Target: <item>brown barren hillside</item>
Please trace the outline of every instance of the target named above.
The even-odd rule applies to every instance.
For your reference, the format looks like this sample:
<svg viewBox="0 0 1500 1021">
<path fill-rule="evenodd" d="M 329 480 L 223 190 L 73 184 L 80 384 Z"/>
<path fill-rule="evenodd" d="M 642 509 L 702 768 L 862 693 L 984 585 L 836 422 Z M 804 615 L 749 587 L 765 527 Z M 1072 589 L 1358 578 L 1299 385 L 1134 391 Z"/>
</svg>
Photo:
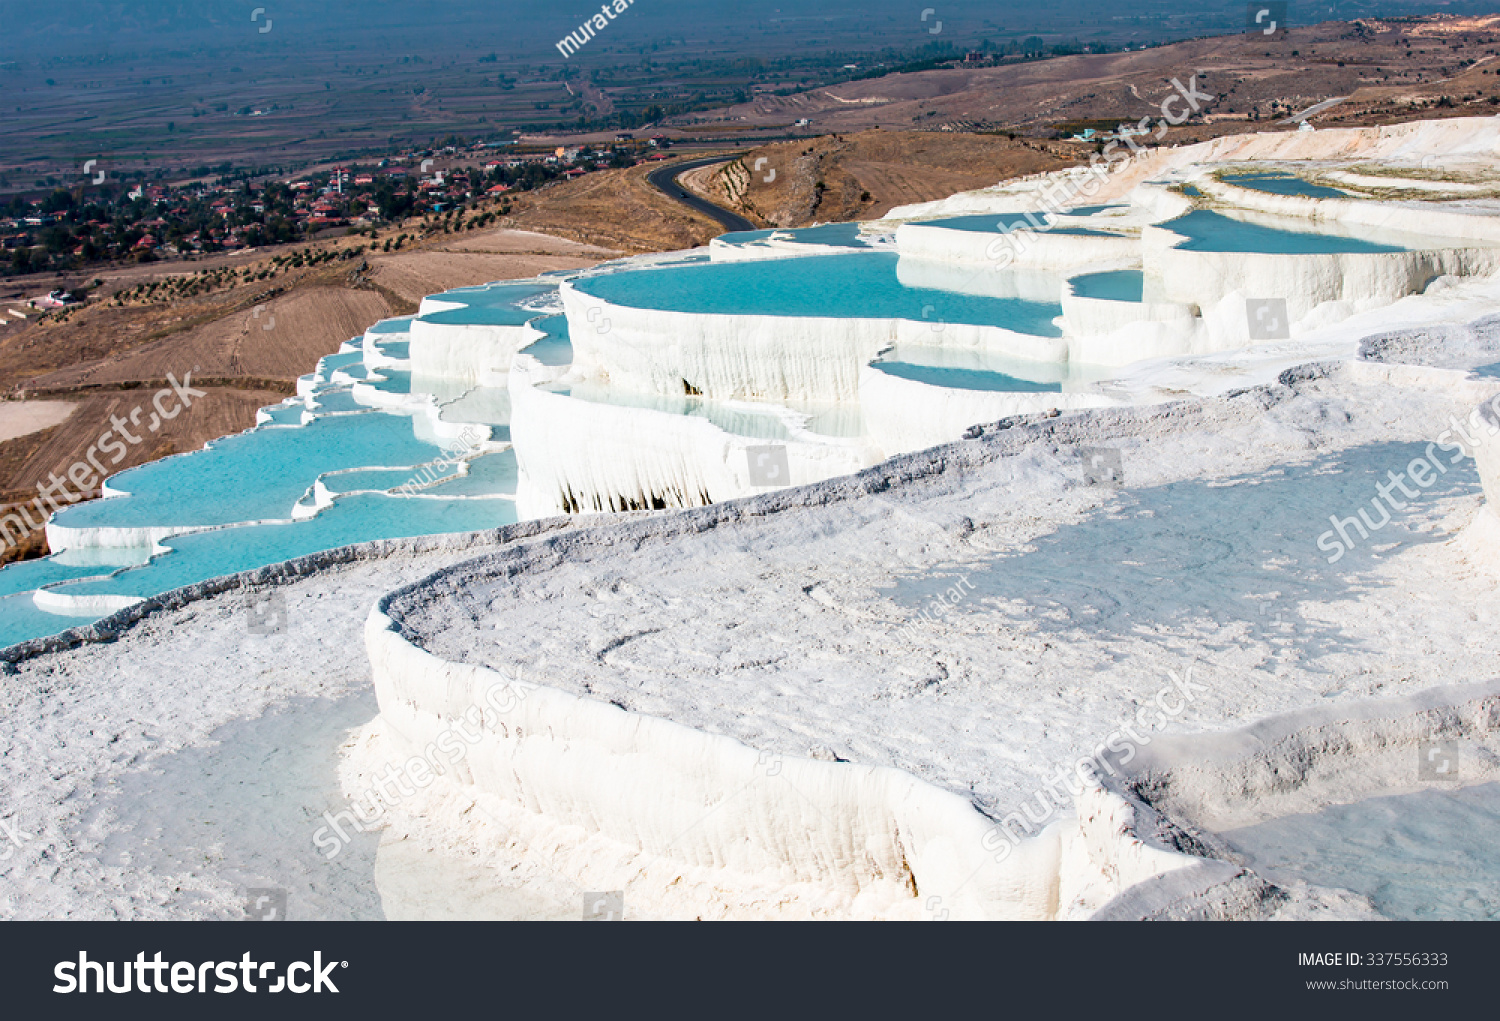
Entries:
<svg viewBox="0 0 1500 1021">
<path fill-rule="evenodd" d="M 627 169 L 598 171 L 574 180 L 553 183 L 535 192 L 521 193 L 515 200 L 516 208 L 504 222 L 514 227 L 547 233 L 632 254 L 690 248 L 704 243 L 723 232 L 718 224 L 664 195 L 646 180 L 646 175 L 661 164 L 653 162 Z"/>
<path fill-rule="evenodd" d="M 818 134 L 858 132 L 875 128 L 964 132 L 1002 128 L 1042 137 L 1159 116 L 1160 102 L 1174 92 L 1173 78 L 1185 84 L 1196 76 L 1200 90 L 1214 97 L 1203 104 L 1202 115 L 1170 135 L 1167 144 L 1253 128 L 1258 130 L 1331 98 L 1350 97 L 1313 119 L 1315 124 L 1373 124 L 1494 109 L 1492 98 L 1499 96 L 1500 15 L 1469 17 L 1436 15 L 1422 18 L 1368 19 L 1300 27 L 1269 38 L 1254 33 L 1218 36 L 1122 53 L 1084 54 L 989 67 L 944 69 L 858 80 L 788 96 L 762 95 L 747 103 L 674 119 L 679 123 L 736 130 L 784 126 L 804 117 Z"/>
<path fill-rule="evenodd" d="M 368 277 L 414 307 L 422 297 L 448 289 L 506 279 L 524 278 L 555 270 L 572 269 L 620 254 L 616 251 L 530 231 L 505 229 L 464 235 L 446 243 L 375 259 Z"/>
<path fill-rule="evenodd" d="M 714 202 L 765 226 L 790 227 L 814 223 L 878 218 L 897 205 L 943 198 L 956 192 L 990 186 L 1008 178 L 1059 168 L 1078 161 L 1077 146 L 991 135 L 872 130 L 848 136 L 834 136 L 763 146 L 730 163 L 687 172 L 679 181 Z"/>
</svg>

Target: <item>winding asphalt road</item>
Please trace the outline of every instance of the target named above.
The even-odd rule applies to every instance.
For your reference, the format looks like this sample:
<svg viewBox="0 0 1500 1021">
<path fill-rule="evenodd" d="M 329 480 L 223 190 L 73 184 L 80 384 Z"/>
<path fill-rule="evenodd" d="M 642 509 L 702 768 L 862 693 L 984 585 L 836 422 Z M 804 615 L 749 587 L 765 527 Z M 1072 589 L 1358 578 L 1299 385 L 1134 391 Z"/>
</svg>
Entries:
<svg viewBox="0 0 1500 1021">
<path fill-rule="evenodd" d="M 739 157 L 735 155 L 720 155 L 666 165 L 647 174 L 647 180 L 655 187 L 668 196 L 711 218 L 723 226 L 726 231 L 750 231 L 758 229 L 756 225 L 744 218 L 704 199 L 680 186 L 675 179 L 683 172 L 718 163 L 728 162 Z"/>
</svg>

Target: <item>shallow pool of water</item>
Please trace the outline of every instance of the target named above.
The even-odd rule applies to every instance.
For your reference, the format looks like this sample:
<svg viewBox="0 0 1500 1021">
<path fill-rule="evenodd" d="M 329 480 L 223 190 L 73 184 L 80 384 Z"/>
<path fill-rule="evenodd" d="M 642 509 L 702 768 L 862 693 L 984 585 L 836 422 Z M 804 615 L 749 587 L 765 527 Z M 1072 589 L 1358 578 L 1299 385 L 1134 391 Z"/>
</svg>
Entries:
<svg viewBox="0 0 1500 1021">
<path fill-rule="evenodd" d="M 383 366 L 377 370 L 378 378 L 372 375 L 367 381 L 371 386 L 386 393 L 399 394 L 408 394 L 412 392 L 412 374 L 410 370 L 392 368 L 388 366 Z"/>
<path fill-rule="evenodd" d="M 1178 250 L 1237 253 L 1306 254 L 1385 253 L 1411 250 L 1401 245 L 1376 242 L 1342 234 L 1315 232 L 1312 221 L 1287 220 L 1284 225 L 1275 226 L 1233 218 L 1211 210 L 1196 210 L 1158 225 L 1187 238 L 1175 246 Z"/>
<path fill-rule="evenodd" d="M 457 477 L 458 469 L 456 464 L 434 462 L 419 473 L 409 469 L 382 469 L 342 472 L 324 476 L 322 480 L 324 487 L 331 493 L 340 494 L 369 491 L 378 492 L 388 492 L 409 485 L 421 485 L 445 478 Z"/>
<path fill-rule="evenodd" d="M 894 376 L 936 386 L 965 390 L 1032 393 L 1061 392 L 1063 380 L 1070 375 L 1068 365 L 1026 362 L 966 349 L 947 349 L 917 346 L 898 346 L 871 365 L 878 371 Z"/>
<path fill-rule="evenodd" d="M 409 358 L 410 343 L 406 333 L 394 335 L 403 339 L 375 339 L 375 349 L 387 358 L 404 360 Z"/>
<path fill-rule="evenodd" d="M 556 315 L 534 320 L 531 325 L 546 335 L 521 351 L 536 358 L 544 365 L 555 367 L 565 367 L 571 365 L 573 357 L 566 316 Z"/>
<path fill-rule="evenodd" d="M 369 411 L 368 407 L 356 401 L 349 386 L 332 386 L 322 388 L 310 398 L 310 410 L 319 415 L 361 413 Z"/>
<path fill-rule="evenodd" d="M 1091 205 L 1075 207 L 1066 211 L 1066 215 L 1079 216 L 1093 216 L 1109 210 L 1129 208 L 1127 204 L 1105 204 L 1101 205 Z"/>
<path fill-rule="evenodd" d="M 268 419 L 266 424 L 274 426 L 300 426 L 303 412 L 307 410 L 305 402 L 301 400 L 296 400 L 291 402 L 267 407 L 261 410 Z"/>
<path fill-rule="evenodd" d="M 445 462 L 452 452 L 439 444 L 429 423 L 408 413 L 365 406 L 354 399 L 351 385 L 327 382 L 334 373 L 352 376 L 388 393 L 432 393 L 445 423 L 474 423 L 476 439 L 507 440 L 510 410 L 508 389 L 413 377 L 408 369 L 366 369 L 362 338 L 354 338 L 353 347 L 323 357 L 303 385 L 317 381 L 310 396 L 263 409 L 261 427 L 213 441 L 208 448 L 129 469 L 110 478 L 111 487 L 129 494 L 64 508 L 54 520 L 72 528 L 211 528 L 215 530 L 171 537 L 161 544 L 169 551 L 152 557 L 149 546 L 81 547 L 0 570 L 0 645 L 51 634 L 97 619 L 94 615 L 61 615 L 37 609 L 31 594 L 42 586 L 77 595 L 150 596 L 191 583 L 353 543 L 382 539 L 493 528 L 515 522 L 516 459 L 509 449 L 472 458 L 464 475 Z M 555 292 L 554 282 L 529 281 L 449 291 L 445 298 L 465 301 L 477 321 L 538 322 L 545 335 L 535 351 L 550 361 L 570 357 L 565 318 L 545 312 L 545 297 Z M 405 357 L 410 316 L 371 326 L 376 348 L 388 356 Z M 320 476 L 337 501 L 309 520 L 290 521 L 293 510 Z M 392 494 L 425 467 L 424 480 L 438 480 L 415 495 Z M 309 404 L 321 417 L 302 423 Z M 448 448 L 464 447 L 465 441 L 449 439 Z"/>
<path fill-rule="evenodd" d="M 903 284 L 897 274 L 898 256 L 892 253 L 872 252 L 645 269 L 578 278 L 575 285 L 582 292 L 617 305 L 704 314 L 924 320 L 923 309 L 941 308 L 941 317 L 948 322 L 997 326 L 1031 335 L 1053 337 L 1062 335 L 1052 320 L 1062 312 L 1059 304 L 1015 298 L 998 298 Z"/>
<path fill-rule="evenodd" d="M 1071 278 L 1069 282 L 1076 296 L 1085 298 L 1139 303 L 1143 300 L 1144 276 L 1142 270 L 1120 270 L 1082 275 Z"/>
<path fill-rule="evenodd" d="M 536 317 L 540 313 L 532 306 L 537 299 L 556 291 L 556 283 L 548 281 L 524 281 L 457 289 L 432 296 L 435 301 L 462 302 L 464 307 L 422 314 L 418 318 L 425 322 L 449 325 L 486 325 L 519 326 Z"/>
<path fill-rule="evenodd" d="M 66 616 L 45 612 L 36 608 L 31 594 L 27 592 L 0 598 L 0 646 L 7 646 L 31 639 L 59 633 L 74 627 L 86 626 L 99 619 L 97 615 L 77 616 Z"/>
<path fill-rule="evenodd" d="M 1107 231 L 1075 226 L 1038 227 L 1020 213 L 969 215 L 920 222 L 921 226 L 936 227 L 962 231 L 1006 234 L 1019 230 L 1043 230 L 1047 233 L 1069 235 L 1103 237 L 1118 237 L 1122 236 Z M 1082 207 L 1100 209 L 1109 207 Z"/>
<path fill-rule="evenodd" d="M 147 597 L 218 576 L 235 573 L 342 546 L 381 539 L 485 530 L 516 522 L 515 503 L 508 499 L 447 499 L 361 494 L 343 498 L 315 518 L 287 524 L 249 525 L 168 538 L 162 544 L 173 551 L 155 558 L 146 566 L 126 569 L 111 577 L 58 586 L 58 592 L 75 595 L 109 594 Z"/>
<path fill-rule="evenodd" d="M 389 413 L 368 413 L 320 418 L 300 428 L 263 428 L 217 440 L 208 448 L 135 467 L 110 478 L 110 486 L 132 495 L 96 500 L 59 511 L 56 523 L 72 528 L 222 525 L 290 517 L 293 507 L 320 473 L 341 468 L 418 465 L 440 456 L 439 447 L 415 438 L 411 417 Z"/>
<path fill-rule="evenodd" d="M 444 497 L 486 497 L 516 493 L 518 481 L 518 468 L 514 450 L 510 449 L 477 458 L 469 462 L 467 473 L 435 486 L 426 492 L 430 495 Z"/>
<path fill-rule="evenodd" d="M 1500 920 L 1500 783 L 1454 789 L 1436 784 L 1419 792 L 1372 798 L 1348 805 L 1331 806 L 1315 813 L 1289 816 L 1221 834 L 1224 840 L 1267 877 L 1294 877 L 1316 885 L 1346 889 L 1367 896 L 1382 915 L 1395 920 Z"/>
<path fill-rule="evenodd" d="M 728 233 L 720 236 L 718 240 L 731 244 L 741 244 L 763 242 L 776 235 L 781 239 L 795 243 L 847 247 L 868 247 L 868 242 L 862 237 L 860 223 L 855 222 L 825 224 L 811 227 L 795 228 L 784 228 Z"/>
<path fill-rule="evenodd" d="M 105 575 L 119 569 L 122 564 L 93 563 L 69 563 L 57 557 L 44 558 L 11 563 L 0 570 L 0 597 L 33 590 L 43 586 L 63 581 Z M 135 562 L 145 562 L 144 548 Z"/>
<path fill-rule="evenodd" d="M 1221 179 L 1226 182 L 1241 187 L 1273 194 L 1320 198 L 1348 198 L 1347 193 L 1329 187 L 1313 184 L 1291 174 L 1283 172 L 1243 172 L 1223 174 Z"/>
<path fill-rule="evenodd" d="M 336 370 L 349 371 L 356 368 L 363 370 L 363 351 L 358 349 L 353 351 L 345 351 L 327 355 L 320 359 L 315 371 L 318 376 L 325 381 L 331 378 L 331 374 Z"/>
<path fill-rule="evenodd" d="M 375 334 L 404 333 L 409 331 L 411 322 L 416 316 L 402 316 L 380 321 L 369 327 L 365 332 Z"/>
</svg>

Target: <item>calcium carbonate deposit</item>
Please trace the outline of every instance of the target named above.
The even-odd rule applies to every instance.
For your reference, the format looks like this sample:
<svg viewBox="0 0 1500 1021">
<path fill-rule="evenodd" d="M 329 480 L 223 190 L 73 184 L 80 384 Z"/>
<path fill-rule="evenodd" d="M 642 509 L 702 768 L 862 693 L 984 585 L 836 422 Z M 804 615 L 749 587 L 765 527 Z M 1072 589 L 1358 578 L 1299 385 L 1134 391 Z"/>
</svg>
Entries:
<svg viewBox="0 0 1500 1021">
<path fill-rule="evenodd" d="M 0 570 L 8 789 L 0 906 L 15 917 L 236 918 L 247 888 L 284 888 L 291 918 L 572 918 L 584 891 L 622 891 L 628 918 L 1492 918 L 1499 899 L 1480 871 L 1435 903 L 1430 874 L 1455 867 L 1443 833 L 1493 834 L 1500 763 L 1495 502 L 1500 490 L 1500 122 L 1456 119 L 1383 128 L 1235 136 L 903 207 L 881 222 L 723 236 L 706 252 L 640 256 L 581 271 L 447 292 L 343 345 L 249 432 L 112 478 L 109 498 L 60 511 L 47 524 L 53 557 Z"/>
</svg>

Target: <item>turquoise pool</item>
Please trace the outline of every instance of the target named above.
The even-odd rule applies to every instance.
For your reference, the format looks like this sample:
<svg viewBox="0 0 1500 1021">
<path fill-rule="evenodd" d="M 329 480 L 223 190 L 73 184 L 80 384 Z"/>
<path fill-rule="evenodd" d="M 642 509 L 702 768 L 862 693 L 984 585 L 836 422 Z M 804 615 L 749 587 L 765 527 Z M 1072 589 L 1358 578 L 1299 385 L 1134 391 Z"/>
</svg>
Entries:
<svg viewBox="0 0 1500 1021">
<path fill-rule="evenodd" d="M 109 479 L 111 487 L 129 494 L 62 509 L 53 520 L 70 528 L 209 528 L 163 540 L 167 552 L 152 556 L 149 547 L 82 547 L 0 569 L 0 645 L 43 636 L 94 621 L 98 617 L 53 614 L 36 608 L 31 594 L 43 586 L 78 595 L 150 596 L 187 584 L 357 542 L 494 528 L 514 522 L 518 470 L 514 452 L 507 449 L 471 458 L 463 475 L 445 460 L 460 452 L 465 440 L 436 441 L 433 428 L 408 412 L 369 407 L 354 401 L 351 384 L 328 381 L 336 371 L 390 393 L 410 393 L 414 381 L 408 370 L 366 368 L 361 338 L 319 360 L 310 397 L 262 409 L 265 425 L 213 441 L 208 448 L 123 471 Z M 555 283 L 525 282 L 451 291 L 444 297 L 462 299 L 482 321 L 536 321 L 545 335 L 538 348 L 545 357 L 570 359 L 565 318 L 520 306 L 555 292 Z M 449 393 L 439 381 L 419 380 L 423 390 L 437 396 L 441 418 L 449 424 L 474 423 L 474 438 L 508 439 L 509 391 L 455 384 Z M 411 316 L 380 322 L 370 329 L 382 354 L 405 357 Z M 320 476 L 335 502 L 310 519 L 290 521 L 294 509 Z M 419 477 L 438 480 L 410 496 L 396 491 Z M 302 423 L 309 402 L 319 417 Z"/>
<path fill-rule="evenodd" d="M 268 425 L 296 427 L 300 425 L 306 406 L 301 400 L 272 406 L 261 409 L 269 419 Z"/>
<path fill-rule="evenodd" d="M 1331 188 L 1313 184 L 1291 174 L 1282 172 L 1244 172 L 1223 174 L 1221 179 L 1227 183 L 1272 194 L 1322 198 L 1348 198 L 1347 193 Z"/>
<path fill-rule="evenodd" d="M 1001 373 L 919 365 L 901 362 L 879 362 L 874 367 L 878 370 L 894 376 L 935 386 L 956 389 L 1001 392 L 1061 392 L 1061 385 L 1034 382 Z"/>
<path fill-rule="evenodd" d="M 386 340 L 380 339 L 375 342 L 376 349 L 383 355 L 389 358 L 402 360 L 409 359 L 409 340 Z"/>
<path fill-rule="evenodd" d="M 1211 210 L 1196 210 L 1157 225 L 1187 238 L 1175 246 L 1178 250 L 1231 253 L 1299 254 L 1389 253 L 1411 250 L 1398 245 L 1377 243 L 1349 236 L 1293 229 L 1304 224 L 1293 220 L 1283 227 L 1236 219 Z"/>
<path fill-rule="evenodd" d="M 466 497 L 471 498 L 487 498 L 502 494 L 515 494 L 518 482 L 518 467 L 514 450 L 510 449 L 480 457 L 469 462 L 467 475 L 455 476 L 450 480 L 433 486 L 426 494 L 446 498 Z"/>
<path fill-rule="evenodd" d="M 44 586 L 75 595 L 151 596 L 180 586 L 345 545 L 381 539 L 491 529 L 514 522 L 517 467 L 513 450 L 473 458 L 464 477 L 446 463 L 428 474 L 442 480 L 411 497 L 374 492 L 343 496 L 312 519 L 257 525 L 243 522 L 287 517 L 316 475 L 353 462 L 389 463 L 393 457 L 427 461 L 446 456 L 441 448 L 415 439 L 409 416 L 371 411 L 363 414 L 317 420 L 297 428 L 264 428 L 215 441 L 213 448 L 145 465 L 117 476 L 114 485 L 132 488 L 132 495 L 78 505 L 59 513 L 57 521 L 72 526 L 225 526 L 164 540 L 168 552 L 151 558 L 146 549 L 81 548 L 0 569 L 0 645 L 36 638 L 92 622 L 98 615 L 73 616 L 36 609 L 30 592 Z M 366 468 L 325 477 L 325 486 L 336 495 L 362 490 L 394 490 L 414 479 L 414 469 Z"/>
<path fill-rule="evenodd" d="M 394 369 L 388 366 L 384 366 L 376 370 L 380 378 L 372 378 L 368 381 L 371 386 L 378 390 L 393 394 L 411 394 L 412 382 L 412 374 L 410 370 L 402 369 Z"/>
<path fill-rule="evenodd" d="M 1051 363 L 1034 363 L 973 350 L 945 349 L 913 345 L 900 345 L 872 364 L 873 368 L 886 374 L 931 385 L 960 390 L 1027 393 L 1061 392 L 1063 379 L 1072 371 L 1068 366 Z"/>
<path fill-rule="evenodd" d="M 996 298 L 901 284 L 897 274 L 898 256 L 892 253 L 872 252 L 812 256 L 782 260 L 760 260 L 645 269 L 582 277 L 574 282 L 579 291 L 617 305 L 701 314 L 786 316 L 791 317 L 903 319 L 923 321 L 923 308 L 937 308 L 946 322 L 996 326 L 1036 336 L 1055 337 L 1062 335 L 1052 320 L 1061 314 L 1060 304 L 1012 298 Z"/>
<path fill-rule="evenodd" d="M 745 244 L 768 240 L 774 234 L 778 234 L 795 243 L 824 245 L 842 247 L 869 247 L 862 236 L 859 222 L 829 224 L 800 228 L 784 228 L 728 233 L 720 236 L 718 240 L 731 244 Z"/>
<path fill-rule="evenodd" d="M 1084 298 L 1138 303 L 1143 301 L 1144 276 L 1141 270 L 1121 270 L 1082 275 L 1069 280 L 1074 295 Z"/>
<path fill-rule="evenodd" d="M 424 480 L 429 482 L 443 478 L 455 478 L 459 474 L 456 464 L 434 464 L 426 468 L 420 475 L 412 469 L 376 469 L 345 472 L 324 476 L 322 480 L 324 486 L 330 493 L 339 494 L 368 491 L 388 492 L 410 484 L 416 485 Z"/>
<path fill-rule="evenodd" d="M 319 360 L 316 371 L 317 375 L 326 380 L 335 371 L 363 370 L 363 351 L 357 349 L 353 351 L 341 352 L 325 356 Z"/>
<path fill-rule="evenodd" d="M 543 332 L 545 336 L 522 350 L 523 353 L 533 356 L 544 365 L 554 367 L 565 367 L 571 365 L 573 356 L 566 317 L 562 315 L 555 315 L 535 320 L 530 325 Z"/>
<path fill-rule="evenodd" d="M 379 539 L 491 529 L 514 522 L 518 468 L 513 450 L 473 457 L 462 475 L 451 465 L 438 465 L 426 475 L 439 481 L 409 496 L 394 492 L 414 479 L 417 469 L 451 455 L 410 414 L 368 407 L 355 401 L 349 384 L 328 382 L 336 372 L 391 393 L 411 393 L 414 379 L 407 369 L 367 370 L 359 337 L 357 350 L 340 350 L 318 360 L 310 402 L 300 400 L 264 408 L 265 426 L 214 441 L 208 448 L 130 469 L 111 478 L 111 486 L 129 494 L 66 508 L 54 520 L 70 528 L 208 528 L 162 541 L 165 552 L 152 557 L 147 548 L 82 548 L 0 569 L 0 643 L 9 644 L 92 622 L 96 615 L 62 615 L 38 610 L 31 594 L 43 586 L 76 595 L 152 596 L 176 587 L 344 545 Z M 555 280 L 461 288 L 439 296 L 465 306 L 427 319 L 517 326 L 531 321 L 543 335 L 529 350 L 547 364 L 564 367 L 573 360 L 565 317 L 545 312 L 546 297 L 556 292 Z M 449 423 L 473 422 L 494 439 L 508 439 L 509 395 L 503 388 L 461 387 L 449 394 L 437 381 L 421 380 L 424 392 L 437 385 L 442 418 Z M 714 408 L 681 407 L 681 413 L 703 415 L 738 430 L 784 435 L 779 417 Z M 368 331 L 382 355 L 407 357 L 411 316 L 377 322 Z M 310 520 L 287 520 L 319 476 L 337 500 Z M 308 402 L 321 417 L 302 424 Z"/>
<path fill-rule="evenodd" d="M 369 411 L 368 407 L 359 403 L 353 398 L 350 385 L 323 387 L 310 398 L 315 407 L 310 410 L 319 415 L 361 413 Z"/>
<path fill-rule="evenodd" d="M 1007 234 L 1019 230 L 1043 230 L 1047 233 L 1079 236 L 1116 237 L 1121 236 L 1108 231 L 1075 226 L 1037 227 L 1021 213 L 1000 214 L 968 215 L 921 222 L 920 226 L 975 232 Z M 1045 222 L 1043 216 L 1037 216 L 1038 220 Z M 1098 209 L 1109 207 L 1082 207 Z"/>
<path fill-rule="evenodd" d="M 501 527 L 516 522 L 514 502 L 508 499 L 430 499 L 361 494 L 342 499 L 313 519 L 285 524 L 247 525 L 173 537 L 161 543 L 173 551 L 156 557 L 147 565 L 123 570 L 107 579 L 86 580 L 55 587 L 57 592 L 72 595 L 122 595 L 147 597 L 218 576 L 235 573 L 342 546 L 383 539 L 475 531 Z M 41 632 L 50 634 L 71 624 Z"/>
<path fill-rule="evenodd" d="M 65 555 L 12 563 L 0 569 L 0 597 L 7 597 L 19 593 L 28 592 L 44 586 L 64 581 L 103 576 L 118 570 L 120 565 L 98 564 L 69 564 L 63 559 Z"/>
<path fill-rule="evenodd" d="M 78 616 L 64 616 L 39 610 L 32 601 L 32 595 L 29 592 L 0 598 L 0 646 L 8 646 L 32 639 L 59 633 L 74 627 L 87 626 L 100 618 L 96 615 Z"/>
<path fill-rule="evenodd" d="M 54 517 L 57 524 L 73 528 L 170 526 L 195 527 L 289 518 L 296 503 L 320 473 L 341 468 L 418 465 L 435 459 L 441 452 L 438 447 L 415 438 L 411 418 L 390 412 L 324 417 L 297 428 L 263 428 L 214 441 L 209 448 L 135 467 L 110 478 L 110 486 L 132 495 L 92 501 L 63 509 Z"/>
<path fill-rule="evenodd" d="M 541 314 L 526 304 L 555 291 L 557 286 L 555 282 L 528 281 L 458 289 L 431 296 L 434 301 L 462 302 L 465 307 L 422 314 L 418 318 L 424 322 L 449 325 L 479 325 L 520 326 Z"/>
<path fill-rule="evenodd" d="M 409 331 L 411 322 L 416 316 L 403 316 L 380 321 L 367 329 L 366 333 L 381 334 L 404 333 Z"/>
</svg>

